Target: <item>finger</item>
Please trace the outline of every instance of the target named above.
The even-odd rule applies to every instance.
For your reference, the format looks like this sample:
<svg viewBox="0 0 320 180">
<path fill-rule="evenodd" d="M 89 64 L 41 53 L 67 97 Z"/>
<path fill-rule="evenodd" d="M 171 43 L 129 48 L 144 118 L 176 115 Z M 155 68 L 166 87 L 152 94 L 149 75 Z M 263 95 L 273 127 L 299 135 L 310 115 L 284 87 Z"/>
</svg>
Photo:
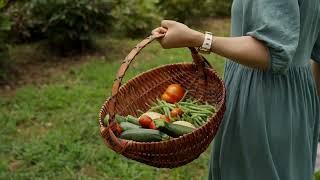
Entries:
<svg viewBox="0 0 320 180">
<path fill-rule="evenodd" d="M 151 31 L 153 32 L 150 32 L 154 35 L 160 34 L 161 30 L 160 31 L 160 27 L 157 28 Z"/>
<path fill-rule="evenodd" d="M 168 20 L 164 20 L 161 22 L 161 26 L 167 29 L 168 29 L 168 28 L 172 23 L 174 21 Z"/>
<path fill-rule="evenodd" d="M 167 31 L 167 29 L 162 27 L 159 27 L 159 31 L 160 30 L 159 32 L 162 34 L 165 34 Z"/>
<path fill-rule="evenodd" d="M 160 27 L 157 28 L 153 30 L 152 30 L 151 34 L 154 35 L 163 35 L 163 36 L 159 36 L 159 37 L 163 37 L 165 35 L 167 31 L 167 29 Z"/>
</svg>

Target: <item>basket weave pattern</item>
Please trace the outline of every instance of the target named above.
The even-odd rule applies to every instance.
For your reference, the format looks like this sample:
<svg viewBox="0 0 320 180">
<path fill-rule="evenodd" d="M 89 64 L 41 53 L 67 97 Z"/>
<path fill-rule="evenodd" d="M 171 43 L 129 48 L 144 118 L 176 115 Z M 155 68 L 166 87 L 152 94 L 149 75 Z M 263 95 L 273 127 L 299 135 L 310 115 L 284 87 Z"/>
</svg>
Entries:
<svg viewBox="0 0 320 180">
<path fill-rule="evenodd" d="M 184 165 L 199 157 L 199 155 L 207 149 L 217 132 L 225 110 L 225 89 L 222 81 L 214 70 L 208 66 L 207 62 L 203 57 L 198 54 L 194 48 L 190 48 L 194 63 L 182 63 L 162 66 L 145 72 L 130 80 L 120 88 L 122 78 L 133 59 L 145 46 L 158 37 L 156 36 L 150 36 L 137 45 L 137 47 L 131 51 L 124 61 L 120 68 L 112 90 L 112 96 L 108 98 L 102 107 L 99 115 L 100 129 L 102 137 L 109 148 L 126 157 L 155 167 L 164 168 L 172 168 Z M 208 122 L 198 129 L 186 135 L 166 141 L 158 142 L 137 142 L 118 138 L 114 119 L 114 115 L 117 114 L 125 116 L 128 115 L 138 116 L 137 110 L 147 111 L 150 107 L 148 105 L 155 101 L 165 90 L 169 85 L 174 83 L 178 83 L 188 90 L 188 97 L 212 104 L 216 105 L 216 114 L 209 118 Z M 106 116 L 110 118 L 107 124 L 103 123 Z"/>
</svg>

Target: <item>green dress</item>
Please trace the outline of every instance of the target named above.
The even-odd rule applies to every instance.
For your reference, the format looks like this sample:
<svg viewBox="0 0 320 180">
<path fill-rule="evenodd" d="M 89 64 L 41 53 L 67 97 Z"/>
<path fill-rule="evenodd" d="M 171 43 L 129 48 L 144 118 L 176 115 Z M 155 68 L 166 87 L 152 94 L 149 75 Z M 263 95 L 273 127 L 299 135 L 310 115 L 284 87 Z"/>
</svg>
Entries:
<svg viewBox="0 0 320 180">
<path fill-rule="evenodd" d="M 270 56 L 269 70 L 265 71 L 249 68 L 231 61 L 226 61 L 225 72 L 225 83 L 227 90 L 227 108 L 220 128 L 214 141 L 209 171 L 209 179 L 218 180 L 311 180 L 313 175 L 317 146 L 320 116 L 320 107 L 319 98 L 316 94 L 315 84 L 309 63 L 310 57 L 320 63 L 320 0 L 234 0 L 232 7 L 232 36 L 243 36 L 248 35 L 264 42 L 268 48 Z"/>
</svg>

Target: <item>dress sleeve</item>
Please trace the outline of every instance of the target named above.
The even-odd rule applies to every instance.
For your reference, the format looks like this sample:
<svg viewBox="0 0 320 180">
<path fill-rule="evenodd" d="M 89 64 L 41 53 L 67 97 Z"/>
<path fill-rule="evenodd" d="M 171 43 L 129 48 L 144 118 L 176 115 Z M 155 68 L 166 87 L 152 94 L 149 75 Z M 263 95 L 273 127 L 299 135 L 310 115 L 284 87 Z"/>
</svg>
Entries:
<svg viewBox="0 0 320 180">
<path fill-rule="evenodd" d="M 245 35 L 251 36 L 265 43 L 265 44 L 269 51 L 269 55 L 270 59 L 269 69 L 274 73 L 281 74 L 285 74 L 288 70 L 296 51 L 297 47 L 299 43 L 300 27 L 300 12 L 299 7 L 298 0 L 243 0 L 244 16 L 244 21 L 246 25 L 243 29 Z"/>
<path fill-rule="evenodd" d="M 320 34 L 319 32 L 318 38 L 313 48 L 311 58 L 312 59 L 317 62 L 320 63 Z"/>
</svg>

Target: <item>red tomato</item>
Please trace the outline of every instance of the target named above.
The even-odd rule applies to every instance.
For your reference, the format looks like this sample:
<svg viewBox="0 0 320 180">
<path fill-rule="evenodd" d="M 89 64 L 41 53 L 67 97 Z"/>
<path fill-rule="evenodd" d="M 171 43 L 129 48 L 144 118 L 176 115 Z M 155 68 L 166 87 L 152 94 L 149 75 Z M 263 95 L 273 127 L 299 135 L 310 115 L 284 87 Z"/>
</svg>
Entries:
<svg viewBox="0 0 320 180">
<path fill-rule="evenodd" d="M 184 97 L 185 91 L 181 85 L 177 84 L 172 84 L 168 86 L 168 87 L 162 96 L 162 99 L 166 101 L 167 102 L 171 103 L 175 103 L 179 101 Z"/>
<path fill-rule="evenodd" d="M 176 117 L 180 116 L 184 113 L 183 112 L 181 108 L 174 108 L 170 113 L 171 117 L 175 118 Z"/>
<path fill-rule="evenodd" d="M 139 124 L 144 128 L 149 128 L 150 124 L 153 122 L 151 118 L 150 117 L 146 115 L 142 115 L 139 119 Z"/>
<path fill-rule="evenodd" d="M 149 129 L 157 129 L 157 128 L 154 122 L 152 121 L 149 125 Z"/>
<path fill-rule="evenodd" d="M 169 123 L 171 121 L 169 117 L 164 115 L 162 115 L 159 117 Z"/>
<path fill-rule="evenodd" d="M 167 94 L 168 93 L 164 93 L 161 97 L 161 99 L 169 103 L 175 103 L 176 102 L 176 98 Z"/>
</svg>

